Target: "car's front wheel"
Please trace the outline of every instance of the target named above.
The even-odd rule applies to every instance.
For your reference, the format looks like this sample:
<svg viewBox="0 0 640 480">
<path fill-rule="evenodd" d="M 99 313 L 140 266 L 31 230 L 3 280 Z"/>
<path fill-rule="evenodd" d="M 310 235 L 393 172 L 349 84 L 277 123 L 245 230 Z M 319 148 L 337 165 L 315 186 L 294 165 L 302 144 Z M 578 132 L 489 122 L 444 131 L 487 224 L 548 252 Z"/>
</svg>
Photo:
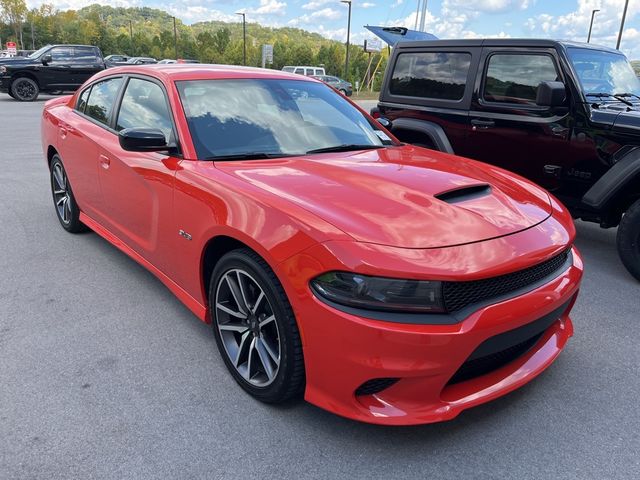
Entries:
<svg viewBox="0 0 640 480">
<path fill-rule="evenodd" d="M 80 210 L 75 200 L 70 183 L 60 157 L 56 153 L 51 160 L 50 175 L 50 180 L 53 199 L 57 218 L 64 229 L 71 233 L 77 233 L 86 231 L 86 227 L 80 220 Z"/>
<path fill-rule="evenodd" d="M 630 206 L 623 216 L 619 226 L 616 239 L 619 255 L 624 265 L 631 274 L 638 280 L 640 280 L 640 200 L 638 200 Z"/>
<path fill-rule="evenodd" d="M 339 92 L 345 96 L 347 96 L 347 91 L 344 89 L 340 89 Z"/>
<path fill-rule="evenodd" d="M 20 101 L 30 102 L 34 101 L 38 98 L 39 92 L 39 87 L 37 83 L 33 79 L 26 77 L 20 77 L 13 81 L 10 88 L 11 88 L 12 97 Z"/>
<path fill-rule="evenodd" d="M 239 249 L 228 253 L 221 258 L 213 271 L 209 291 L 209 300 L 212 324 L 218 348 L 228 369 L 242 388 L 259 400 L 269 403 L 279 403 L 300 395 L 304 388 L 305 378 L 301 340 L 293 312 L 283 288 L 277 277 L 265 261 L 251 250 Z"/>
</svg>

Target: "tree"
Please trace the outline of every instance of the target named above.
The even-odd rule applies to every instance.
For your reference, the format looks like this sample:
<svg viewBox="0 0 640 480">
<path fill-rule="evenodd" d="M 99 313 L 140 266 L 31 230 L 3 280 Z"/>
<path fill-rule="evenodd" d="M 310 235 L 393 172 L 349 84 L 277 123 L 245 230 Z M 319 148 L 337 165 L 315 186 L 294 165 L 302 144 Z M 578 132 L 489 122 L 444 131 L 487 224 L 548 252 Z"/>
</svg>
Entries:
<svg viewBox="0 0 640 480">
<path fill-rule="evenodd" d="M 25 0 L 0 0 L 0 7 L 3 16 L 7 23 L 13 26 L 16 41 L 19 41 L 21 50 L 25 48 L 24 47 L 22 36 L 22 23 L 28 10 Z"/>
</svg>

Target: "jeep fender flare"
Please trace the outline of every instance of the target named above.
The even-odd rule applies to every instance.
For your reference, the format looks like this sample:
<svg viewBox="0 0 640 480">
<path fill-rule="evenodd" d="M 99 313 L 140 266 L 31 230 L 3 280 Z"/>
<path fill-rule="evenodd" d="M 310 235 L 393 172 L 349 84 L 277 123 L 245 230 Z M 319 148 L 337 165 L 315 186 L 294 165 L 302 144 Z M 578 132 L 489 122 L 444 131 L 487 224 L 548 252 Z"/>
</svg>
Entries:
<svg viewBox="0 0 640 480">
<path fill-rule="evenodd" d="M 595 183 L 583 196 L 582 201 L 584 204 L 597 210 L 602 210 L 627 186 L 633 181 L 640 178 L 640 148 L 635 148 L 626 154 Z"/>
<path fill-rule="evenodd" d="M 426 121 L 407 118 L 397 118 L 392 121 L 392 133 L 398 130 L 410 130 L 415 132 L 419 132 L 425 135 L 430 139 L 437 150 L 446 153 L 454 154 L 454 151 L 448 138 L 441 126 L 435 123 Z"/>
</svg>

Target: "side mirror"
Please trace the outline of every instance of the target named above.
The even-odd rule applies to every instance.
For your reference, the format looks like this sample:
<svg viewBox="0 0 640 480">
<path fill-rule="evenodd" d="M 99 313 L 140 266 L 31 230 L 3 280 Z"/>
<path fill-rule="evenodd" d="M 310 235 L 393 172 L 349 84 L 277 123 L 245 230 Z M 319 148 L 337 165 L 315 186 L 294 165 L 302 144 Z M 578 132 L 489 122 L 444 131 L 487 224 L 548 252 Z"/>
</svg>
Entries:
<svg viewBox="0 0 640 480">
<path fill-rule="evenodd" d="M 538 106 L 553 107 L 557 107 L 563 105 L 566 99 L 566 89 L 564 83 L 555 81 L 547 81 L 540 83 L 537 89 L 536 103 Z"/>
<path fill-rule="evenodd" d="M 165 136 L 161 129 L 149 128 L 128 128 L 119 132 L 119 142 L 121 147 L 126 151 L 141 152 L 166 151 L 170 149 Z"/>
<path fill-rule="evenodd" d="M 47 64 L 52 62 L 52 58 L 51 54 L 48 54 L 43 56 L 42 55 L 41 60 L 42 64 L 46 66 Z"/>
<path fill-rule="evenodd" d="M 386 129 L 389 130 L 392 128 L 392 122 L 388 119 L 384 117 L 380 117 L 376 119 L 378 123 Z"/>
</svg>

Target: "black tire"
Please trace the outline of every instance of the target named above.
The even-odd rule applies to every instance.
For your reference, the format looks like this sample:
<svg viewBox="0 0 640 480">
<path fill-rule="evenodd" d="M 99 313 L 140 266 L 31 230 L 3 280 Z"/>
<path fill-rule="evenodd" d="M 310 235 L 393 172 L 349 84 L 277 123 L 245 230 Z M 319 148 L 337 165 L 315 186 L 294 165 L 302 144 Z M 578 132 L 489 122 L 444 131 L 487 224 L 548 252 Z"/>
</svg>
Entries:
<svg viewBox="0 0 640 480">
<path fill-rule="evenodd" d="M 12 97 L 18 101 L 31 102 L 37 99 L 40 91 L 37 82 L 28 77 L 19 77 L 11 82 L 11 87 Z"/>
<path fill-rule="evenodd" d="M 293 312 L 282 285 L 267 263 L 253 251 L 246 249 L 238 249 L 225 254 L 219 261 L 213 271 L 209 287 L 209 301 L 212 325 L 217 345 L 224 362 L 233 377 L 242 388 L 258 400 L 267 403 L 281 403 L 300 396 L 304 392 L 305 381 L 304 362 L 300 335 Z M 258 354 L 257 348 L 253 350 L 253 339 L 265 338 L 262 331 L 252 333 L 248 326 L 245 332 L 227 332 L 224 341 L 220 329 L 229 323 L 250 325 L 249 319 L 239 319 L 227 317 L 233 321 L 225 324 L 224 314 L 217 307 L 219 299 L 233 310 L 241 310 L 224 301 L 224 288 L 230 289 L 230 285 L 225 277 L 232 276 L 239 271 L 246 273 L 245 282 L 246 296 L 251 297 L 249 287 L 257 285 L 264 294 L 262 301 L 255 301 L 252 308 L 251 301 L 244 302 L 246 307 L 257 309 L 256 305 L 260 304 L 261 308 L 270 309 L 271 314 L 276 320 L 269 325 L 277 332 L 279 355 L 277 370 L 267 384 L 262 387 L 251 382 L 260 375 L 267 377 L 265 364 Z M 250 345 L 244 348 L 247 352 L 246 373 L 248 379 L 240 373 L 239 360 L 234 363 L 224 342 L 238 342 L 236 358 L 241 358 L 245 333 L 252 340 Z M 254 379 L 251 379 L 251 351 L 258 355 L 258 367 L 262 366 L 262 372 L 258 369 Z M 254 319 L 254 328 L 261 322 Z M 246 297 L 244 290 L 241 297 Z M 255 299 L 257 290 L 253 294 Z"/>
<path fill-rule="evenodd" d="M 340 89 L 339 92 L 345 96 L 347 96 L 347 91 L 344 89 Z"/>
<path fill-rule="evenodd" d="M 80 210 L 76 202 L 65 170 L 59 155 L 55 154 L 51 160 L 50 171 L 50 181 L 51 189 L 56 215 L 62 227 L 67 231 L 71 233 L 78 233 L 86 231 L 87 227 L 79 220 Z"/>
<path fill-rule="evenodd" d="M 616 240 L 619 255 L 625 267 L 636 279 L 640 281 L 640 200 L 638 200 L 630 206 L 624 214 L 619 225 Z"/>
</svg>

